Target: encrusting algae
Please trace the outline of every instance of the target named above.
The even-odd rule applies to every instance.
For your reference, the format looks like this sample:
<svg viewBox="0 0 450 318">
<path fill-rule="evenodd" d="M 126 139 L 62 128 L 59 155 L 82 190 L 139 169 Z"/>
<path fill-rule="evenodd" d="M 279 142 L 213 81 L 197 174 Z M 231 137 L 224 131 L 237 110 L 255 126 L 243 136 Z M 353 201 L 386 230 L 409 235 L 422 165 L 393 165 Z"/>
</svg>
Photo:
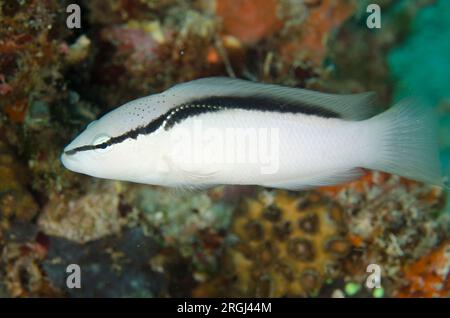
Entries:
<svg viewBox="0 0 450 318">
<path fill-rule="evenodd" d="M 403 280 L 404 282 L 401 287 L 395 295 L 397 297 L 450 297 L 450 277 L 449 273 L 450 269 L 450 243 L 446 241 L 426 255 L 416 261 L 405 266 L 403 270 Z"/>
<path fill-rule="evenodd" d="M 4 229 L 0 233 L 0 238 L 3 231 L 8 229 L 10 221 L 30 222 L 38 212 L 38 206 L 34 198 L 27 188 L 26 179 L 26 166 L 18 161 L 17 156 L 11 147 L 3 137 L 4 129 L 0 125 L 0 205 L 1 209 L 0 222 L 0 228 Z"/>
</svg>

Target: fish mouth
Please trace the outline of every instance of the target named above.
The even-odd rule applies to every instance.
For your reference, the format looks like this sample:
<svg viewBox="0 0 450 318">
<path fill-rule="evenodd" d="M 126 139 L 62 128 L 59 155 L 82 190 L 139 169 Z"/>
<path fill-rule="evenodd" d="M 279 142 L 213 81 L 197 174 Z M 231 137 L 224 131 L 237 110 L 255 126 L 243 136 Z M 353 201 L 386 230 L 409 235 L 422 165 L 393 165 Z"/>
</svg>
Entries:
<svg viewBox="0 0 450 318">
<path fill-rule="evenodd" d="M 75 171 L 76 164 L 78 160 L 73 156 L 67 153 L 69 152 L 64 150 L 60 157 L 60 160 L 63 166 L 67 169 L 73 171 Z M 69 151 L 70 153 L 70 150 Z"/>
<path fill-rule="evenodd" d="M 68 168 L 68 158 L 65 150 L 61 155 L 60 158 L 60 160 L 64 167 Z"/>
<path fill-rule="evenodd" d="M 86 145 L 73 148 L 69 150 L 65 150 L 69 147 L 67 147 L 64 149 L 64 153 L 67 155 L 73 155 L 78 152 L 86 151 L 91 150 L 102 149 L 106 148 L 106 146 L 103 142 L 102 144 L 96 145 Z"/>
<path fill-rule="evenodd" d="M 73 142 L 72 142 L 68 144 L 64 147 L 63 152 L 61 156 L 65 154 L 66 155 L 72 155 L 77 151 L 75 151 L 77 147 L 73 145 L 75 143 Z"/>
<path fill-rule="evenodd" d="M 69 156 L 75 154 L 77 150 L 75 149 L 77 148 L 74 148 L 72 149 L 67 150 L 65 149 L 64 148 L 63 155 L 65 155 Z"/>
</svg>

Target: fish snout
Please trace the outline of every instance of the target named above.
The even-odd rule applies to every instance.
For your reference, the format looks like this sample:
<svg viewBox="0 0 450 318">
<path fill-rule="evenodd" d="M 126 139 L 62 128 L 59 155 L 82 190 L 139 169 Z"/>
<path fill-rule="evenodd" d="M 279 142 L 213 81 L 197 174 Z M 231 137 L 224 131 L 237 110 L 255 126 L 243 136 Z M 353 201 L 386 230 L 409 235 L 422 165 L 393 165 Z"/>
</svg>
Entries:
<svg viewBox="0 0 450 318">
<path fill-rule="evenodd" d="M 67 154 L 66 152 L 67 148 L 66 147 L 60 157 L 60 160 L 64 167 L 70 170 L 75 171 L 76 167 L 78 166 L 77 163 L 78 161 L 77 156 Z"/>
</svg>

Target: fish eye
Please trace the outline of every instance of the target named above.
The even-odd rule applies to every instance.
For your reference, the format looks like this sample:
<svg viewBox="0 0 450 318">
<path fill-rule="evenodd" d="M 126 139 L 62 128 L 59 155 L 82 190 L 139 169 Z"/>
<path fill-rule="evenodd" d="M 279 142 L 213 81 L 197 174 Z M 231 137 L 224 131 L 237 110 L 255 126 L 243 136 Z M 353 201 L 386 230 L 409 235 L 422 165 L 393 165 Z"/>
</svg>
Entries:
<svg viewBox="0 0 450 318">
<path fill-rule="evenodd" d="M 101 144 L 107 142 L 111 137 L 105 134 L 101 134 L 103 135 L 99 135 L 95 138 L 94 139 L 92 143 L 93 146 Z M 99 153 L 103 153 L 108 152 L 111 148 L 112 147 L 107 147 L 103 149 L 102 148 L 94 149 L 95 152 Z"/>
</svg>

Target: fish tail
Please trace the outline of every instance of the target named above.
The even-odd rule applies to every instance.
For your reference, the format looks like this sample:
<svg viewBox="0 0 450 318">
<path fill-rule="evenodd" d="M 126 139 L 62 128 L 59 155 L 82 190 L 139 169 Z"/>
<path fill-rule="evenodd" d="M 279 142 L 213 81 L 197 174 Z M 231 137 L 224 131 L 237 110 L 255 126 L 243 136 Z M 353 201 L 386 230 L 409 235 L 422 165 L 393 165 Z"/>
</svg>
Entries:
<svg viewBox="0 0 450 318">
<path fill-rule="evenodd" d="M 437 130 L 437 120 L 434 112 L 430 109 L 411 100 L 407 99 L 400 102 L 388 110 L 368 120 L 372 128 L 370 131 L 375 145 L 372 158 L 368 168 L 399 175 L 411 179 L 440 186 L 445 186 L 443 177 L 441 173 L 439 158 Z"/>
</svg>

